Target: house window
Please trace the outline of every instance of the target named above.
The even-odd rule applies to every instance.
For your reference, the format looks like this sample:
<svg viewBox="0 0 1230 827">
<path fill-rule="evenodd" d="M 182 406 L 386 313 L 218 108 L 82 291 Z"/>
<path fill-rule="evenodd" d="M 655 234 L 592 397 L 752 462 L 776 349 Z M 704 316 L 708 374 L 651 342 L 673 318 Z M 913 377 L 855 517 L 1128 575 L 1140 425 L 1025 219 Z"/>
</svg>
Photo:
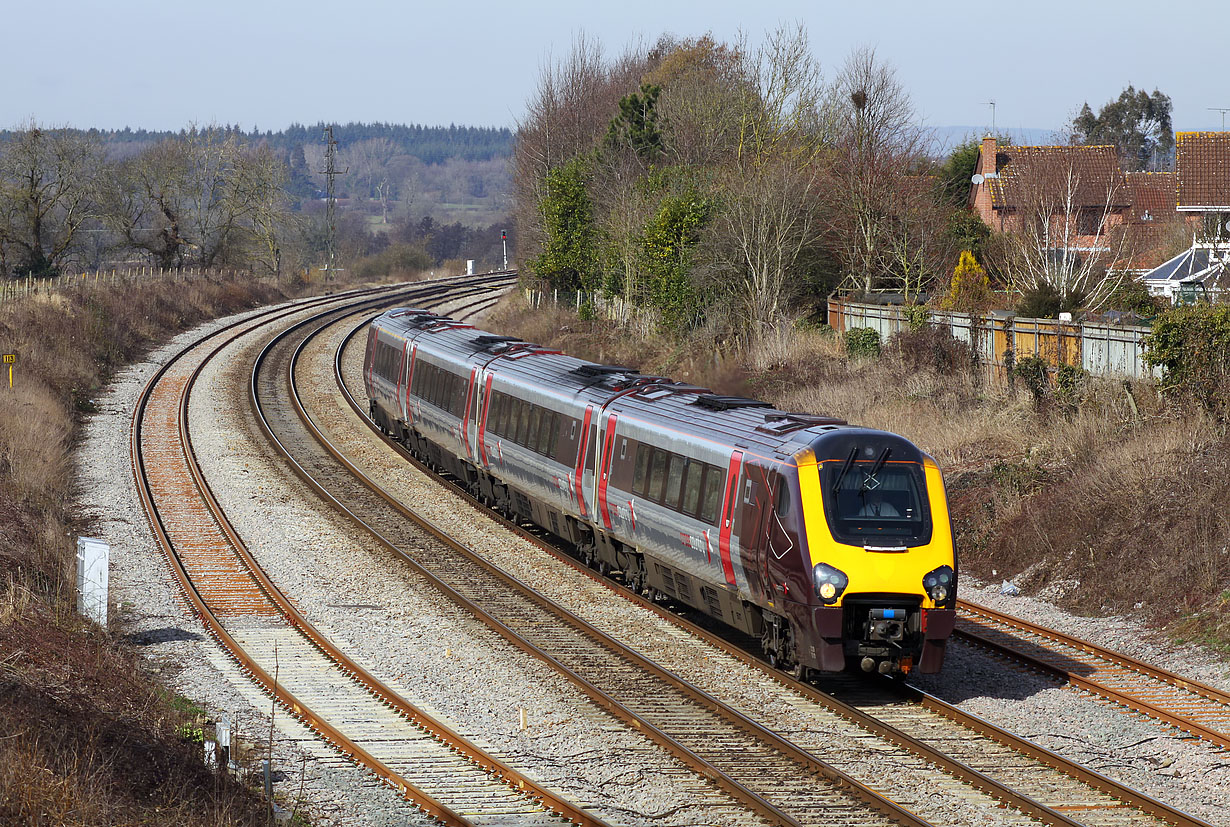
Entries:
<svg viewBox="0 0 1230 827">
<path fill-rule="evenodd" d="M 1086 236 L 1099 235 L 1102 231 L 1102 223 L 1103 215 L 1100 210 L 1092 209 L 1083 209 L 1078 212 L 1077 221 L 1077 234 Z"/>
</svg>

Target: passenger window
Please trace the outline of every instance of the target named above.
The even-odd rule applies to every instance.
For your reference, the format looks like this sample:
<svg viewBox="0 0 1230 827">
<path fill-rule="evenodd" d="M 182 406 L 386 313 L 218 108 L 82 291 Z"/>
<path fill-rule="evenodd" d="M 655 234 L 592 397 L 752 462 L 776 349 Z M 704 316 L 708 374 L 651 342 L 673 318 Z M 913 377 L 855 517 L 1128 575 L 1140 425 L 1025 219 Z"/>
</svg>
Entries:
<svg viewBox="0 0 1230 827">
<path fill-rule="evenodd" d="M 673 510 L 679 510 L 679 503 L 683 477 L 683 473 L 685 461 L 683 457 L 675 454 L 670 454 L 670 465 L 668 473 L 664 505 Z"/>
<path fill-rule="evenodd" d="M 724 479 L 724 473 L 716 466 L 707 465 L 703 487 L 702 503 L 700 517 L 703 521 L 716 526 L 718 518 L 718 510 L 721 504 L 722 490 Z"/>
<path fill-rule="evenodd" d="M 537 450 L 537 443 L 538 435 L 541 423 L 541 417 L 542 409 L 535 405 L 531 405 L 529 412 L 529 423 L 525 439 L 523 443 L 526 447 L 532 450 Z"/>
<path fill-rule="evenodd" d="M 516 400 L 516 425 L 515 430 L 510 431 L 510 438 L 517 444 L 524 445 L 528 429 L 529 411 L 530 407 L 528 403 L 523 400 Z"/>
<path fill-rule="evenodd" d="M 650 456 L 652 451 L 651 446 L 643 443 L 637 445 L 632 492 L 638 496 L 646 496 Z"/>
<path fill-rule="evenodd" d="M 657 502 L 661 502 L 666 478 L 667 463 L 670 456 L 669 452 L 654 448 L 651 464 L 650 482 L 647 494 L 648 498 Z"/>
<path fill-rule="evenodd" d="M 595 468 L 595 457 L 597 449 L 596 425 L 591 425 L 589 433 L 588 441 L 586 445 L 586 470 L 593 472 Z"/>
<path fill-rule="evenodd" d="M 680 510 L 691 516 L 697 516 L 700 503 L 701 486 L 705 465 L 696 461 L 688 460 L 685 469 L 682 501 Z"/>
<path fill-rule="evenodd" d="M 545 456 L 550 456 L 549 448 L 554 427 L 554 412 L 548 411 L 544 409 L 541 416 L 541 422 L 539 431 L 537 435 L 536 450 Z"/>
</svg>

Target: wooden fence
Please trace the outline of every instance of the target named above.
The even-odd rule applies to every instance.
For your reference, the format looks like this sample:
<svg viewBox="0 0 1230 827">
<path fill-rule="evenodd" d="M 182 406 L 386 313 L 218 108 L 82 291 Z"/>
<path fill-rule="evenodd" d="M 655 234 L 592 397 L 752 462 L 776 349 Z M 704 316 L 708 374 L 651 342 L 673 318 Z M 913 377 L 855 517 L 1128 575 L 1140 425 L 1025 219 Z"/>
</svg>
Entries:
<svg viewBox="0 0 1230 827">
<path fill-rule="evenodd" d="M 1050 319 L 1017 318 L 1012 312 L 1000 311 L 984 314 L 930 311 L 927 320 L 933 325 L 949 330 L 955 338 L 970 344 L 994 378 L 1006 377 L 1005 361 L 1010 351 L 1015 361 L 1032 356 L 1040 358 L 1054 368 L 1061 363 L 1080 367 L 1094 375 L 1136 378 L 1160 378 L 1160 369 L 1149 366 L 1144 359 L 1144 342 L 1151 328 L 1141 326 L 1066 322 Z M 828 303 L 828 322 L 836 331 L 841 332 L 854 328 L 873 328 L 883 339 L 909 327 L 910 323 L 902 307 L 848 302 L 832 298 Z"/>
</svg>

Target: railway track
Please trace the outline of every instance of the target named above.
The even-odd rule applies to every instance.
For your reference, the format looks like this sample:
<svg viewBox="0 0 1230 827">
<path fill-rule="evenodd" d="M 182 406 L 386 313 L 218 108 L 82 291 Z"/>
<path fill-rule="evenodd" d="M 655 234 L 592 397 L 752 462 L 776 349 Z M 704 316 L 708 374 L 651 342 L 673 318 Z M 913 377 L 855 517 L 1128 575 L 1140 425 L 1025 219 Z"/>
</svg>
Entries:
<svg viewBox="0 0 1230 827">
<path fill-rule="evenodd" d="M 849 683 L 844 689 L 850 696 L 842 700 L 780 674 L 746 652 L 628 592 L 625 596 L 701 637 L 742 662 L 755 665 L 767 679 L 804 698 L 799 707 L 811 715 L 823 708 L 868 732 L 872 732 L 930 762 L 945 768 L 956 778 L 1048 823 L 1073 824 L 1174 824 L 1194 827 L 1205 823 L 989 724 L 925 694 L 893 682 L 878 687 Z M 505 521 L 505 525 L 541 547 L 541 539 Z M 345 393 L 339 347 L 335 367 L 336 380 Z M 564 558 L 571 567 L 595 576 L 571 558 Z M 362 407 L 352 401 L 356 414 L 363 416 Z M 546 546 L 558 558 L 559 550 Z M 489 511 L 471 503 L 492 517 Z"/>
<path fill-rule="evenodd" d="M 1053 678 L 1155 719 L 1224 748 L 1230 748 L 1230 693 L 1178 675 L 1092 643 L 976 604 L 959 601 L 956 638 L 1027 665 Z"/>
<path fill-rule="evenodd" d="M 603 710 L 636 729 L 702 776 L 742 809 L 771 824 L 879 824 L 926 825 L 926 821 L 684 681 L 490 566 L 483 558 L 395 501 L 345 460 L 313 425 L 293 387 L 291 405 L 277 399 L 286 392 L 286 375 L 293 375 L 295 358 L 312 331 L 306 331 L 300 342 L 275 341 L 264 351 L 253 371 L 254 398 L 265 414 L 269 434 L 292 463 L 300 477 L 447 596 L 526 653 L 548 664 Z M 732 811 L 728 824 L 744 821 Z"/>
<path fill-rule="evenodd" d="M 228 326 L 183 350 L 154 376 L 140 397 L 132 428 L 132 459 L 140 496 L 185 597 L 210 634 L 252 679 L 293 715 L 348 756 L 384 780 L 441 824 L 457 825 L 605 824 L 489 755 L 412 705 L 334 646 L 309 623 L 263 574 L 217 505 L 194 457 L 186 417 L 192 386 L 206 363 L 244 335 L 308 309 L 363 300 L 359 293 L 298 304 L 289 309 L 274 310 Z M 367 299 L 373 305 L 440 298 L 440 283 Z M 472 285 L 457 285 L 451 292 L 477 292 Z"/>
<path fill-rule="evenodd" d="M 1105 824 L 1139 824 L 1152 821 L 1133 804 L 1152 805 L 1163 813 L 1167 809 L 1144 796 L 1125 794 L 1119 797 L 1099 793 L 1082 782 L 1073 782 L 1052 771 L 1048 777 L 1043 771 L 1033 785 L 1054 804 L 1054 808 L 1038 802 L 997 781 L 973 766 L 962 764 L 935 747 L 929 746 L 899 730 L 885 726 L 851 707 L 840 710 L 835 707 L 842 706 L 832 698 L 818 703 L 816 697 L 802 699 L 795 710 L 813 719 L 840 716 L 847 730 L 844 734 L 855 742 L 872 732 L 893 744 L 905 754 L 909 754 L 916 762 L 920 759 L 943 767 L 949 774 L 946 781 L 942 775 L 937 781 L 938 785 L 949 791 L 964 793 L 967 797 L 975 790 L 1003 802 L 1047 823 L 1064 824 L 1090 823 Z M 525 636 L 533 641 L 532 645 L 518 644 L 540 658 L 556 660 L 562 670 L 573 675 L 587 674 L 612 675 L 629 674 L 629 687 L 620 688 L 613 677 L 599 691 L 610 689 L 609 694 L 620 698 L 629 697 L 629 702 L 617 701 L 623 709 L 638 715 L 642 721 L 656 725 L 663 720 L 661 709 L 643 709 L 636 706 L 638 697 L 648 694 L 660 699 L 664 694 L 657 690 L 647 692 L 645 678 L 616 668 L 609 659 L 609 654 L 619 648 L 619 643 L 607 640 L 601 645 L 608 650 L 604 655 L 587 654 L 579 655 L 575 652 L 575 641 L 568 641 L 535 639 L 532 633 Z M 544 625 L 554 630 L 561 630 L 570 625 L 592 639 L 599 639 L 600 633 L 577 618 L 571 618 L 539 597 L 540 608 L 553 612 L 556 619 L 546 624 L 525 619 L 523 608 L 516 608 L 500 618 L 508 618 L 509 622 L 502 633 L 509 637 L 515 626 L 529 626 L 539 630 Z M 484 571 L 489 581 L 493 578 L 503 579 L 503 585 L 494 594 L 471 586 L 473 596 L 485 606 L 498 605 L 514 588 L 523 588 L 510 578 L 495 570 L 480 558 L 471 560 L 484 568 L 473 576 L 468 572 L 460 579 L 469 585 L 481 581 Z M 703 700 L 714 713 L 734 721 L 743 728 L 758 730 L 761 735 L 773 735 L 770 731 L 741 712 L 727 707 L 727 711 L 721 712 L 721 702 L 698 691 L 691 698 Z M 811 771 L 799 774 L 797 768 L 789 777 L 823 772 L 806 749 L 795 745 L 793 750 L 778 743 L 773 746 L 779 752 L 791 753 L 802 769 Z M 374 521 L 382 523 L 376 532 L 383 535 L 387 545 L 396 550 L 401 545 L 395 538 L 397 526 L 383 522 L 388 516 L 380 516 Z M 1037 761 L 1025 761 L 1023 766 L 1016 767 L 1016 783 L 1020 784 L 1022 776 L 1039 776 L 1039 768 L 1050 771 Z M 655 665 L 641 664 L 641 670 L 647 668 L 669 684 L 677 684 L 682 679 Z M 1074 820 L 1059 810 L 1071 810 L 1073 801 L 1083 802 L 1077 808 L 1093 816 L 1088 822 Z M 967 728 L 953 725 L 962 732 L 954 737 L 973 742 L 988 740 Z M 371 529 L 373 520 L 370 515 L 379 511 L 379 507 L 373 509 L 370 505 L 361 505 L 355 510 L 364 514 L 363 520 Z M 708 767 L 720 769 L 721 755 L 712 756 L 701 754 L 700 749 L 688 748 L 696 757 L 712 759 Z M 1156 820 L 1151 823 L 1198 824 L 1202 823 L 1179 815 L 1173 818 Z M 971 763 L 987 763 L 985 755 L 979 756 L 976 747 L 972 754 Z M 724 736 L 710 732 L 699 743 L 711 743 Z M 922 729 L 930 731 L 935 736 L 935 720 L 929 720 L 921 724 Z M 732 751 L 732 743 L 728 738 L 722 743 L 727 753 Z M 776 681 L 778 673 L 766 669 L 769 681 Z M 393 510 L 416 519 L 399 506 L 393 504 Z M 623 653 L 621 658 L 637 660 L 637 653 Z M 794 817 L 794 812 L 778 813 L 777 818 Z M 740 781 L 734 774 L 739 770 L 733 767 L 730 773 L 731 781 Z M 804 822 L 811 814 L 804 809 L 799 819 Z M 471 607 L 471 613 L 482 616 L 485 611 Z M 928 711 L 924 717 L 934 719 L 939 717 Z M 728 786 L 734 795 L 743 796 L 738 790 Z M 941 735 L 933 740 L 942 743 L 946 736 Z M 851 723 L 862 731 L 850 731 Z M 552 652 L 560 652 L 559 659 L 555 658 Z M 462 551 L 467 556 L 473 556 L 471 552 Z M 755 788 L 751 787 L 753 794 L 759 795 Z M 739 751 L 749 751 L 745 745 Z M 677 717 L 686 713 L 674 712 Z M 1097 781 L 1107 781 L 1098 776 Z M 412 539 L 407 545 L 415 545 Z M 595 688 L 585 690 L 593 693 Z M 317 490 L 326 491 L 323 486 Z M 993 759 L 990 764 L 999 763 Z M 824 818 L 831 816 L 831 810 Z M 1113 788 L 1113 782 L 1107 782 Z"/>
</svg>

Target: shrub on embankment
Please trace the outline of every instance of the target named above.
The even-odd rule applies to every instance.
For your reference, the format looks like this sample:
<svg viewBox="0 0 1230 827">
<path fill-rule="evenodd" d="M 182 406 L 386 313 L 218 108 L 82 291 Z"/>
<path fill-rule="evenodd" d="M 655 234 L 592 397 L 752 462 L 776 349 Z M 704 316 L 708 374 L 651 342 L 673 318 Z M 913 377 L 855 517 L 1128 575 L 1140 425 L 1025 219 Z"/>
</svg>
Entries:
<svg viewBox="0 0 1230 827">
<path fill-rule="evenodd" d="M 237 279 L 150 283 L 122 287 L 94 287 L 0 304 L 0 351 L 17 354 L 13 388 L 0 387 L 0 823 L 147 825 L 263 824 L 261 802 L 235 782 L 205 769 L 199 744 L 182 739 L 176 731 L 190 722 L 164 689 L 142 672 L 132 649 L 122 640 L 77 618 L 74 608 L 74 535 L 84 529 L 72 514 L 72 449 L 82 413 L 93 409 L 92 399 L 115 370 L 159 342 L 206 319 L 269 302 L 281 295 L 274 287 Z"/>
<path fill-rule="evenodd" d="M 1081 613 L 1132 613 L 1230 652 L 1230 573 L 1230 513 L 1222 506 L 1230 459 L 1224 424 L 1188 397 L 1162 394 L 1155 383 L 1091 378 L 1070 370 L 1010 384 L 991 379 L 966 346 L 942 331 L 927 327 L 888 339 L 880 356 L 850 356 L 841 337 L 822 329 L 788 328 L 763 334 L 754 346 L 724 351 L 709 339 L 684 343 L 632 335 L 606 320 L 585 321 L 566 310 L 548 308 L 527 312 L 520 298 L 513 298 L 487 326 L 600 362 L 620 363 L 710 387 L 720 392 L 759 396 L 784 409 L 839 416 L 853 423 L 901 433 L 934 455 L 944 470 L 963 569 L 987 580 L 1011 579 L 1019 586 Z"/>
</svg>

